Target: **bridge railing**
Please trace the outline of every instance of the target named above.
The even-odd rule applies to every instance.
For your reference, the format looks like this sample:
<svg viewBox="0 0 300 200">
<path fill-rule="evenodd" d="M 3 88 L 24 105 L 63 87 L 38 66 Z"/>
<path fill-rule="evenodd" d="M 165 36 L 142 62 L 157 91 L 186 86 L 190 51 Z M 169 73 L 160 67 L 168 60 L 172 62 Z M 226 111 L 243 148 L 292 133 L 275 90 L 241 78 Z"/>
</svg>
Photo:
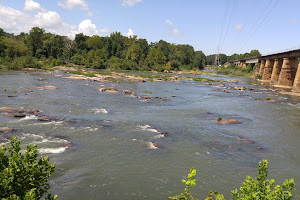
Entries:
<svg viewBox="0 0 300 200">
<path fill-rule="evenodd" d="M 283 53 L 293 51 L 300 50 L 300 45 L 299 45 L 297 46 L 296 46 L 282 50 L 277 51 L 269 52 L 265 54 L 262 54 L 262 58 L 264 56 L 269 56 L 270 55 Z"/>
</svg>

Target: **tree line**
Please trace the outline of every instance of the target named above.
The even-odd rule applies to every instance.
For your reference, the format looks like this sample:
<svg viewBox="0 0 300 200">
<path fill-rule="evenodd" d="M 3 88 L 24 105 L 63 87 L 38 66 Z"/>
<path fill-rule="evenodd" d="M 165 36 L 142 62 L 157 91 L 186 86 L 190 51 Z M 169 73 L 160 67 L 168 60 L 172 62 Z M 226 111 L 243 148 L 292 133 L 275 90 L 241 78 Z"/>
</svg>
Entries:
<svg viewBox="0 0 300 200">
<path fill-rule="evenodd" d="M 74 40 L 69 39 L 68 37 L 45 32 L 44 28 L 34 27 L 27 33 L 22 32 L 18 35 L 7 33 L 0 28 L 0 68 L 5 66 L 10 69 L 20 69 L 26 67 L 31 67 L 40 68 L 51 65 L 53 66 L 72 63 L 79 65 L 83 65 L 89 68 L 99 69 L 144 70 L 162 71 L 181 70 L 195 70 L 202 69 L 207 65 L 213 64 L 214 60 L 214 55 L 207 56 L 201 51 L 195 51 L 191 45 L 174 44 L 161 40 L 159 42 L 149 43 L 146 39 L 138 38 L 137 36 L 129 37 L 124 36 L 119 32 L 110 33 L 110 36 L 102 37 L 97 35 L 87 36 L 82 33 L 76 34 Z M 241 56 L 236 54 L 229 56 L 222 54 L 220 56 L 222 64 L 228 61 Z M 259 54 L 258 50 L 253 50 L 248 55 Z"/>
</svg>

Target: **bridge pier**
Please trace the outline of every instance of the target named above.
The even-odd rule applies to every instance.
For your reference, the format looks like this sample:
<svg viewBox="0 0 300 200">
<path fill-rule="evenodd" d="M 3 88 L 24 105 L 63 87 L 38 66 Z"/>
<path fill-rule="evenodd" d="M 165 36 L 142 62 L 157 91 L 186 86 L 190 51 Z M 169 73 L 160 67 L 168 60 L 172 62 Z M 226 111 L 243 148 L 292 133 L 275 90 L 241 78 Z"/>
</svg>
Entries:
<svg viewBox="0 0 300 200">
<path fill-rule="evenodd" d="M 298 64 L 298 68 L 296 74 L 296 75 L 293 86 L 293 91 L 296 92 L 300 92 L 300 63 Z"/>
<path fill-rule="evenodd" d="M 259 73 L 261 63 L 259 63 L 261 62 L 257 63 L 257 65 L 253 72 L 253 77 L 255 77 L 260 74 Z"/>
<path fill-rule="evenodd" d="M 271 77 L 274 64 L 274 61 L 269 59 L 267 60 L 266 61 L 263 74 L 262 80 L 265 81 L 270 81 Z"/>
<path fill-rule="evenodd" d="M 283 63 L 283 60 L 281 59 L 275 59 L 274 61 L 274 65 L 271 77 L 271 84 L 276 84 L 278 82 L 279 78 L 279 77 Z"/>
<path fill-rule="evenodd" d="M 297 67 L 298 63 L 298 59 L 292 58 L 284 58 L 282 68 L 279 76 L 278 85 L 281 86 L 288 87 L 292 87 L 293 85 L 296 74 Z"/>
<path fill-rule="evenodd" d="M 259 73 L 259 75 L 263 75 L 265 66 L 265 60 L 261 60 L 260 68 Z"/>
</svg>

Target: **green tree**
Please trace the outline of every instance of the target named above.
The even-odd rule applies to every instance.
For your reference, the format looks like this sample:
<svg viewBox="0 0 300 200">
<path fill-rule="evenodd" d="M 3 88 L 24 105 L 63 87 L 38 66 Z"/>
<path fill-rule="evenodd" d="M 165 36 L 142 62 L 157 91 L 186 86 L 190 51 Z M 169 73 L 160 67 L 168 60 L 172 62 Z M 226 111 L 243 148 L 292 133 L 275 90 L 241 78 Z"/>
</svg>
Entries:
<svg viewBox="0 0 300 200">
<path fill-rule="evenodd" d="M 14 58 L 27 55 L 29 54 L 29 51 L 25 44 L 23 42 L 12 39 L 7 37 L 3 37 L 2 40 L 2 44 L 4 45 L 4 49 L 5 55 L 13 59 Z M 1 43 L 1 39 L 0 41 Z"/>
<path fill-rule="evenodd" d="M 88 38 L 86 42 L 87 45 L 89 49 L 97 50 L 102 48 L 103 46 L 100 36 L 96 35 L 92 35 L 94 36 Z"/>
<path fill-rule="evenodd" d="M 38 49 L 42 49 L 43 43 L 43 36 L 45 32 L 46 31 L 42 28 L 37 27 L 33 27 L 30 31 L 28 36 L 27 37 L 25 41 L 28 47 L 31 51 L 32 52 L 32 56 L 35 56 Z"/>
<path fill-rule="evenodd" d="M 193 68 L 199 69 L 203 69 L 205 66 L 206 58 L 205 54 L 201 51 L 196 51 L 194 56 L 193 63 Z"/>
<path fill-rule="evenodd" d="M 137 63 L 139 63 L 142 58 L 142 50 L 139 44 L 137 43 L 135 43 L 131 45 L 127 51 L 127 53 L 126 58 L 133 61 Z"/>
<path fill-rule="evenodd" d="M 149 52 L 148 56 L 147 57 L 148 62 L 155 64 L 156 64 L 160 65 L 165 64 L 166 58 L 164 54 L 161 50 L 160 48 L 152 48 Z"/>
<path fill-rule="evenodd" d="M 87 46 L 86 41 L 87 41 L 89 37 L 83 34 L 84 33 L 78 33 L 80 34 L 76 34 L 75 37 L 75 43 L 78 50 L 86 50 L 87 48 Z"/>
<path fill-rule="evenodd" d="M 0 148 L 0 199 L 4 200 L 21 199 L 33 200 L 34 199 L 40 199 L 49 192 L 47 192 L 50 187 L 47 182 L 49 177 L 54 171 L 55 163 L 51 164 L 49 161 L 48 157 L 42 157 L 37 161 L 37 154 L 38 154 L 36 145 L 31 145 L 27 146 L 27 150 L 24 155 L 21 153 L 20 142 L 16 137 L 12 137 L 10 142 L 11 146 L 7 148 L 3 145 Z M 46 199 L 56 199 L 56 194 L 54 197 L 49 193 Z"/>
</svg>

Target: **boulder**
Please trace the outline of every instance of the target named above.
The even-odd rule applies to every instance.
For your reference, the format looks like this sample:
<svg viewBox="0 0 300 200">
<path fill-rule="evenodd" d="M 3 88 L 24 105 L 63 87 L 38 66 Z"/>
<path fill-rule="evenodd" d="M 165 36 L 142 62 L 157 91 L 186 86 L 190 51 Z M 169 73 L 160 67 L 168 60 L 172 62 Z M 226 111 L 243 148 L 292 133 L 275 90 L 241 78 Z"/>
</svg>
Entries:
<svg viewBox="0 0 300 200">
<path fill-rule="evenodd" d="M 14 131 L 15 131 L 15 129 L 6 127 L 0 127 L 0 132 L 3 133 L 10 133 Z"/>
<path fill-rule="evenodd" d="M 34 109 L 28 109 L 27 108 L 26 113 L 36 115 L 38 115 L 39 111 L 40 110 Z"/>
<path fill-rule="evenodd" d="M 41 87 L 37 87 L 37 89 L 58 89 L 58 87 L 52 86 L 39 86 Z"/>
<path fill-rule="evenodd" d="M 38 71 L 38 69 L 32 68 L 23 68 L 22 71 Z"/>
<path fill-rule="evenodd" d="M 115 90 L 105 90 L 105 92 L 113 94 L 118 94 L 119 92 Z"/>
<path fill-rule="evenodd" d="M 146 99 L 151 99 L 151 97 L 149 96 L 141 96 L 141 98 Z"/>
<path fill-rule="evenodd" d="M 131 95 L 135 93 L 129 90 L 123 90 L 123 91 L 124 94 L 128 94 Z"/>
<path fill-rule="evenodd" d="M 10 113 L 6 112 L 3 112 L 2 115 L 9 117 L 19 117 L 17 118 L 21 117 L 19 118 L 23 117 L 27 116 L 23 113 L 18 113 L 20 112 L 15 113 L 11 113 L 10 111 Z"/>
<path fill-rule="evenodd" d="M 101 92 L 103 92 L 107 89 L 103 88 L 100 88 L 99 91 Z"/>
<path fill-rule="evenodd" d="M 225 120 L 221 120 L 217 121 L 217 123 L 224 124 L 240 124 L 241 122 L 235 119 L 223 119 Z"/>
<path fill-rule="evenodd" d="M 38 78 L 38 81 L 44 81 L 46 79 L 42 78 Z"/>
<path fill-rule="evenodd" d="M 262 102 L 267 103 L 280 103 L 278 101 L 274 100 L 270 99 L 272 100 L 265 100 Z"/>
<path fill-rule="evenodd" d="M 10 113 L 21 113 L 25 111 L 23 109 L 19 109 L 7 107 L 0 107 L 0 114 L 1 112 Z"/>
<path fill-rule="evenodd" d="M 37 119 L 39 121 L 52 121 L 53 119 L 51 117 L 44 115 L 40 116 L 38 116 Z"/>
<path fill-rule="evenodd" d="M 26 93 L 29 93 L 34 92 L 32 90 L 28 89 L 24 89 L 25 94 Z"/>
</svg>

